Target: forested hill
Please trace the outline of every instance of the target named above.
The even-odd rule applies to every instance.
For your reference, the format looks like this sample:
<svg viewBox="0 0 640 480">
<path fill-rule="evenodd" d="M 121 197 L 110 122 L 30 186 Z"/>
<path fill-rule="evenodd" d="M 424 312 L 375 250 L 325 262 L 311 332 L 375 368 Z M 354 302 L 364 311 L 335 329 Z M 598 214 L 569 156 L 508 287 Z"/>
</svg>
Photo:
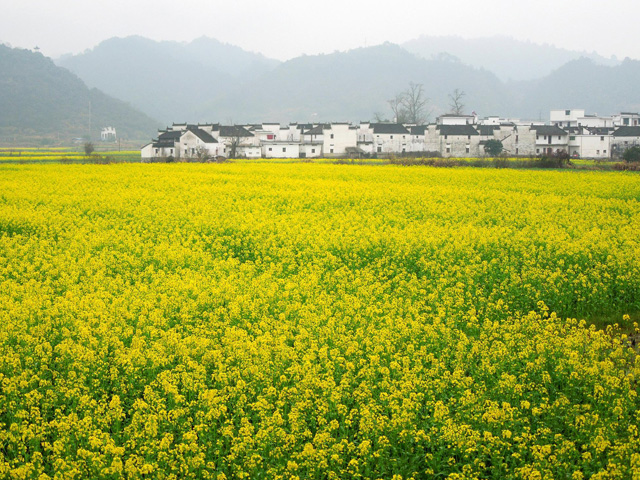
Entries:
<svg viewBox="0 0 640 480">
<path fill-rule="evenodd" d="M 57 60 L 58 64 L 74 72 L 89 85 L 130 103 L 137 108 L 166 123 L 194 120 L 197 111 L 206 103 L 219 96 L 223 96 L 239 84 L 245 84 L 257 77 L 272 70 L 280 62 L 204 36 L 189 43 L 169 41 L 160 42 L 137 36 L 122 38 L 112 38 L 102 42 L 94 48 L 77 55 L 68 55 Z"/>
<path fill-rule="evenodd" d="M 93 139 L 99 139 L 101 127 L 114 126 L 120 138 L 135 141 L 142 141 L 151 137 L 159 126 L 158 122 L 124 102 L 113 98 L 96 89 L 90 89 L 74 74 L 63 68 L 56 66 L 52 60 L 39 53 L 0 45 L 0 142 L 24 138 L 47 137 L 67 143 L 73 138 L 89 136 Z"/>
</svg>

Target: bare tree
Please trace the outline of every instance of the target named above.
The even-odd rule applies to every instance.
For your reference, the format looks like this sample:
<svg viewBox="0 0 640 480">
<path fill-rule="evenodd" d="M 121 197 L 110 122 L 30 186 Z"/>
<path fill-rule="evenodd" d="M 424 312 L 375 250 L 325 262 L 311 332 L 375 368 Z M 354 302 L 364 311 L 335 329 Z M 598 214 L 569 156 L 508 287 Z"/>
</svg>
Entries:
<svg viewBox="0 0 640 480">
<path fill-rule="evenodd" d="M 406 123 L 406 113 L 404 104 L 405 102 L 405 92 L 397 94 L 393 99 L 388 100 L 388 103 L 392 111 L 394 120 L 397 123 Z"/>
<path fill-rule="evenodd" d="M 378 112 L 374 112 L 373 117 L 375 122 L 378 123 L 389 123 L 389 121 L 382 113 Z"/>
<path fill-rule="evenodd" d="M 425 97 L 424 92 L 423 85 L 410 82 L 409 87 L 403 94 L 402 103 L 405 120 L 406 121 L 401 123 L 412 123 L 418 125 L 424 124 L 427 121 L 429 114 L 426 109 L 429 99 Z"/>
<path fill-rule="evenodd" d="M 392 99 L 388 101 L 396 123 L 404 123 L 423 124 L 428 120 L 430 113 L 427 109 L 429 99 L 425 97 L 423 85 L 411 82 L 406 90 L 398 94 Z"/>
<path fill-rule="evenodd" d="M 450 101 L 451 113 L 458 115 L 462 115 L 464 110 L 465 104 L 461 101 L 465 95 L 464 91 L 460 90 L 461 89 L 456 88 L 449 96 Z"/>
<path fill-rule="evenodd" d="M 228 146 L 229 146 L 229 158 L 234 159 L 232 158 L 237 158 L 237 155 L 242 142 L 242 137 L 238 135 L 235 135 L 237 136 L 232 137 L 231 141 Z"/>
</svg>

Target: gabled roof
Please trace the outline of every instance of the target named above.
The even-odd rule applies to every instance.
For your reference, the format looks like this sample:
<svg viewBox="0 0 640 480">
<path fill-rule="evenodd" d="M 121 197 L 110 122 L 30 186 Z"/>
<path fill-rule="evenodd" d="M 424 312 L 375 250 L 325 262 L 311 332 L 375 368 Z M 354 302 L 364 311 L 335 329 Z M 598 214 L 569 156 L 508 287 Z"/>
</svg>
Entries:
<svg viewBox="0 0 640 480">
<path fill-rule="evenodd" d="M 623 126 L 614 131 L 613 135 L 617 137 L 640 137 L 640 126 Z"/>
<path fill-rule="evenodd" d="M 189 129 L 189 130 L 205 143 L 218 143 L 217 140 L 208 133 L 201 129 L 198 128 L 194 129 Z"/>
<path fill-rule="evenodd" d="M 306 131 L 303 132 L 303 135 L 322 135 L 324 130 L 330 128 L 329 125 L 320 124 L 315 127 L 311 128 L 310 130 Z"/>
<path fill-rule="evenodd" d="M 428 127 L 425 125 L 420 125 L 418 126 L 412 126 L 410 130 L 412 136 L 413 135 L 424 135 L 426 130 Z"/>
<path fill-rule="evenodd" d="M 437 128 L 441 135 L 462 136 L 475 136 L 479 135 L 478 131 L 471 125 L 438 125 Z"/>
<path fill-rule="evenodd" d="M 161 133 L 158 137 L 158 141 L 174 141 L 179 140 L 183 132 L 182 132 L 178 130 L 174 131 L 169 131 Z"/>
<path fill-rule="evenodd" d="M 610 135 L 611 133 L 614 129 L 610 127 L 585 127 L 585 129 L 589 131 L 591 135 L 596 135 L 603 136 Z"/>
<path fill-rule="evenodd" d="M 501 126 L 495 125 L 479 125 L 478 124 L 477 129 L 480 135 L 485 136 L 489 136 L 493 135 L 495 130 L 499 130 Z"/>
<path fill-rule="evenodd" d="M 222 126 L 222 124 L 219 128 L 219 137 L 253 137 L 254 135 L 243 127 L 241 126 Z"/>
<path fill-rule="evenodd" d="M 555 135 L 559 136 L 568 135 L 566 131 L 559 127 L 555 125 L 551 126 L 543 125 L 535 125 L 530 128 L 536 131 L 538 135 L 550 135 L 554 136 Z"/>
<path fill-rule="evenodd" d="M 402 124 L 386 123 L 373 123 L 369 125 L 373 130 L 374 134 L 410 134 L 410 133 Z"/>
</svg>

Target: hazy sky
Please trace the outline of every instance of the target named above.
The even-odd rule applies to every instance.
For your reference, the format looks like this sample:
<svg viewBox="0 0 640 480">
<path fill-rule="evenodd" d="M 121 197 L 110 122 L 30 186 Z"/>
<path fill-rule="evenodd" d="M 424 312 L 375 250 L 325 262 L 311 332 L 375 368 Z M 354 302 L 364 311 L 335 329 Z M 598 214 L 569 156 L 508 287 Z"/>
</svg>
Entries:
<svg viewBox="0 0 640 480">
<path fill-rule="evenodd" d="M 401 43 L 422 35 L 457 35 L 468 38 L 501 35 L 578 50 L 594 51 L 607 56 L 640 58 L 640 44 L 635 38 L 640 10 L 639 0 L 616 0 L 607 4 L 599 0 L 538 0 L 527 2 L 512 0 L 395 0 L 391 1 L 331 0 L 310 1 L 270 0 L 151 0 L 0 0 L 0 41 L 17 47 L 32 48 L 39 46 L 44 54 L 55 57 L 65 53 L 78 53 L 110 37 L 136 34 L 158 40 L 188 41 L 204 35 L 282 60 L 304 54 L 326 53 L 385 42 Z"/>
</svg>

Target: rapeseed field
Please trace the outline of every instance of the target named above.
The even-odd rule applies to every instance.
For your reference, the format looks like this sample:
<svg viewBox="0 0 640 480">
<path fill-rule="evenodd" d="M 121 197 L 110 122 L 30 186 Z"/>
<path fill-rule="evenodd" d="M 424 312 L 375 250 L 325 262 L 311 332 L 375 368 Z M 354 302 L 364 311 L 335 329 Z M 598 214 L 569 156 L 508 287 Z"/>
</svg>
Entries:
<svg viewBox="0 0 640 480">
<path fill-rule="evenodd" d="M 436 479 L 640 479 L 640 401 L 637 394 L 640 361 L 633 346 L 640 309 L 640 175 L 627 173 L 419 168 L 380 166 L 246 163 L 236 164 L 0 165 L 0 478 L 17 479 Z M 603 318 L 613 318 L 616 326 L 595 322 Z"/>
</svg>

